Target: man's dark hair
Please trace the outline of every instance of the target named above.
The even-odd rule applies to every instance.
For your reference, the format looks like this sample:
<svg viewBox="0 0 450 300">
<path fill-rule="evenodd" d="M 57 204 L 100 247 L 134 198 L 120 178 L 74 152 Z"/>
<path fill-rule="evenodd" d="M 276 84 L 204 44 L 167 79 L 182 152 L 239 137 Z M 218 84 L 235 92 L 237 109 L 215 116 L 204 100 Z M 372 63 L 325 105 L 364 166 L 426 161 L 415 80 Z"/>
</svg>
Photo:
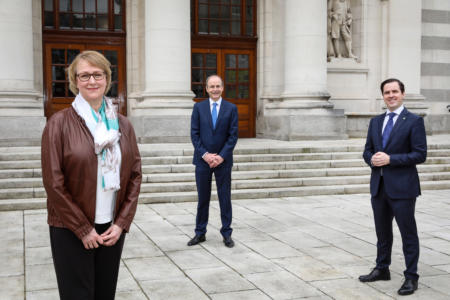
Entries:
<svg viewBox="0 0 450 300">
<path fill-rule="evenodd" d="M 406 92 L 405 91 L 405 88 L 403 83 L 399 80 L 395 78 L 390 78 L 383 81 L 380 86 L 381 92 L 383 95 L 384 91 L 384 86 L 389 83 L 396 82 L 397 82 L 399 86 L 402 93 Z"/>
</svg>

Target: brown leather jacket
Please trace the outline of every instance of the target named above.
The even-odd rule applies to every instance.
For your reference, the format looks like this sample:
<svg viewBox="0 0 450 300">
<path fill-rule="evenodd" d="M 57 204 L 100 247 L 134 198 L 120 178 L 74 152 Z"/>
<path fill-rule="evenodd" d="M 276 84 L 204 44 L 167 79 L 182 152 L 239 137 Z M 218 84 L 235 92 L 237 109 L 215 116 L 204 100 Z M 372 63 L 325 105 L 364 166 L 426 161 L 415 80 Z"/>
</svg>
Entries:
<svg viewBox="0 0 450 300">
<path fill-rule="evenodd" d="M 68 228 L 77 235 L 80 239 L 93 229 L 95 217 L 97 180 L 97 156 L 94 151 L 94 145 L 93 138 L 83 119 L 79 116 L 73 108 L 69 107 L 53 115 L 48 121 L 42 136 L 41 157 L 43 182 L 47 195 L 48 224 L 51 226 Z M 142 176 L 140 156 L 133 127 L 129 121 L 123 116 L 119 115 L 120 146 L 122 158 L 120 173 L 120 189 L 117 193 L 113 222 L 124 230 L 128 231 L 136 211 Z"/>
</svg>

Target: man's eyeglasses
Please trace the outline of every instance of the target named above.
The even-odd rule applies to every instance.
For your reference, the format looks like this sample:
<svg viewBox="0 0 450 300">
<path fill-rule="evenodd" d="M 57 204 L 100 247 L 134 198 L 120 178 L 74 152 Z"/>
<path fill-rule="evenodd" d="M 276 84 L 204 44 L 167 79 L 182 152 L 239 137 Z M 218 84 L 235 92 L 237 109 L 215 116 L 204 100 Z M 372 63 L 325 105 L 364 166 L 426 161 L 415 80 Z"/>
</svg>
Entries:
<svg viewBox="0 0 450 300">
<path fill-rule="evenodd" d="M 77 74 L 78 79 L 83 82 L 86 82 L 90 80 L 91 76 L 95 79 L 93 80 L 99 81 L 105 78 L 105 74 L 103 73 L 91 73 L 93 74 L 85 73 L 80 73 L 82 74 Z"/>
</svg>

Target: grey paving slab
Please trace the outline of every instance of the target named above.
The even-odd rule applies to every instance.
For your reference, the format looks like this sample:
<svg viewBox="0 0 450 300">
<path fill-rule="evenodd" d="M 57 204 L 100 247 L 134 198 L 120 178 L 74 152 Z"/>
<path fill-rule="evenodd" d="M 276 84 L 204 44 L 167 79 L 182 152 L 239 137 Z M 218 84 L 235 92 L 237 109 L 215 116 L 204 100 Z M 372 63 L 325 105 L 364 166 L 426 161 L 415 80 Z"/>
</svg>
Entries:
<svg viewBox="0 0 450 300">
<path fill-rule="evenodd" d="M 310 283 L 320 290 L 334 299 L 340 300 L 357 299 L 369 299 L 378 300 L 391 299 L 393 298 L 378 290 L 360 282 L 352 279 L 335 279 L 337 280 L 322 281 L 318 281 Z"/>
<path fill-rule="evenodd" d="M 210 295 L 211 299 L 216 300 L 227 300 L 231 299 L 248 300 L 268 300 L 272 299 L 259 290 L 249 290 L 247 291 L 232 292 L 226 293 L 212 294 Z"/>
<path fill-rule="evenodd" d="M 40 300 L 44 299 L 49 300 L 58 300 L 60 299 L 58 290 L 56 289 L 51 289 L 47 290 L 42 290 L 34 291 L 30 291 L 26 293 L 26 299 L 29 300 Z"/>
<path fill-rule="evenodd" d="M 260 254 L 268 258 L 275 258 L 288 257 L 299 256 L 303 255 L 302 253 L 288 245 L 282 242 L 275 240 L 271 240 L 273 241 L 267 240 L 269 241 L 255 241 L 245 242 L 245 245 Z"/>
<path fill-rule="evenodd" d="M 185 278 L 177 278 L 162 280 L 142 281 L 141 285 L 145 293 L 150 299 L 155 300 L 165 300 L 169 299 L 178 300 L 198 300 L 209 299 L 207 295 L 197 286 L 188 278 L 184 277 Z"/>
<path fill-rule="evenodd" d="M 25 255 L 25 261 L 27 266 L 32 265 L 48 264 L 52 264 L 53 262 L 51 250 L 50 246 L 45 246 L 47 247 L 38 247 L 26 248 Z"/>
<path fill-rule="evenodd" d="M 242 275 L 257 273 L 270 272 L 282 270 L 280 267 L 270 260 L 257 253 L 253 252 L 243 252 L 241 253 L 225 256 L 221 258 L 225 263 L 238 273 Z"/>
<path fill-rule="evenodd" d="M 115 299 L 118 300 L 148 300 L 148 298 L 143 291 L 119 291 L 115 293 L 117 294 L 116 295 Z"/>
<path fill-rule="evenodd" d="M 318 280 L 326 280 L 342 278 L 348 278 L 348 275 L 337 269 L 323 262 L 313 258 L 309 256 L 302 256 L 300 257 L 294 257 L 275 259 L 273 261 L 285 269 L 294 274 L 303 280 L 308 282 Z"/>
<path fill-rule="evenodd" d="M 0 254 L 0 277 L 3 276 L 9 276 L 7 277 L 15 276 L 24 275 L 24 264 L 23 253 L 17 252 L 4 252 Z"/>
<path fill-rule="evenodd" d="M 138 284 L 134 278 L 130 271 L 122 261 L 120 264 L 118 279 L 117 288 L 117 292 L 137 291 L 141 290 Z"/>
<path fill-rule="evenodd" d="M 425 277 L 420 279 L 421 282 L 426 285 L 433 289 L 438 291 L 450 297 L 450 273 L 445 275 L 433 277 Z"/>
<path fill-rule="evenodd" d="M 24 276 L 22 275 L 22 276 L 0 277 L 0 299 L 20 299 L 24 298 L 24 291 L 25 293 L 24 284 Z"/>
<path fill-rule="evenodd" d="M 54 264 L 41 264 L 39 265 L 34 265 L 26 266 L 26 290 L 29 291 L 52 289 L 58 288 L 57 287 L 56 275 L 54 271 Z"/>
<path fill-rule="evenodd" d="M 259 273 L 246 275 L 246 278 L 252 282 L 256 286 L 265 293 L 274 299 L 291 299 L 303 297 L 303 298 L 322 295 L 323 293 L 316 288 L 308 284 L 299 278 L 286 271 L 276 271 L 278 272 Z"/>
<path fill-rule="evenodd" d="M 203 248 L 199 247 L 190 247 L 190 250 L 175 251 L 167 252 L 167 254 L 174 262 L 177 266 L 183 270 L 212 267 L 222 267 L 225 265 L 218 258 L 214 256 Z"/>
<path fill-rule="evenodd" d="M 138 281 L 153 280 L 169 279 L 177 277 L 184 277 L 184 275 L 177 266 L 166 257 L 150 257 L 152 258 L 123 259 L 127 267 L 133 275 Z"/>
<path fill-rule="evenodd" d="M 248 290 L 255 289 L 255 286 L 238 274 L 231 269 L 227 267 L 218 267 L 214 268 L 194 269 L 185 271 L 188 276 L 205 292 L 209 294 L 222 293 L 236 291 Z"/>
</svg>

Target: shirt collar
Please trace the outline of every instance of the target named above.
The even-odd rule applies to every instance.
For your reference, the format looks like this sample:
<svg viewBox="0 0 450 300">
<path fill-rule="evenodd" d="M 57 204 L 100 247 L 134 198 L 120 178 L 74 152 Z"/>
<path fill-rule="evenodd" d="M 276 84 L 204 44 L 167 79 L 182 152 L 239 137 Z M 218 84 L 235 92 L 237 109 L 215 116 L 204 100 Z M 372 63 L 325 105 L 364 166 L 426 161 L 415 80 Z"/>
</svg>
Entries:
<svg viewBox="0 0 450 300">
<path fill-rule="evenodd" d="M 222 99 L 222 98 L 221 96 L 217 102 L 216 102 L 218 107 L 220 107 Z M 210 97 L 209 100 L 210 105 L 211 107 L 214 102 Z"/>
<path fill-rule="evenodd" d="M 399 116 L 404 109 L 404 105 L 401 105 L 401 106 L 394 111 L 393 112 L 397 115 L 395 116 Z M 388 116 L 388 115 L 391 111 L 390 112 L 387 108 L 386 112 L 386 116 Z"/>
</svg>

